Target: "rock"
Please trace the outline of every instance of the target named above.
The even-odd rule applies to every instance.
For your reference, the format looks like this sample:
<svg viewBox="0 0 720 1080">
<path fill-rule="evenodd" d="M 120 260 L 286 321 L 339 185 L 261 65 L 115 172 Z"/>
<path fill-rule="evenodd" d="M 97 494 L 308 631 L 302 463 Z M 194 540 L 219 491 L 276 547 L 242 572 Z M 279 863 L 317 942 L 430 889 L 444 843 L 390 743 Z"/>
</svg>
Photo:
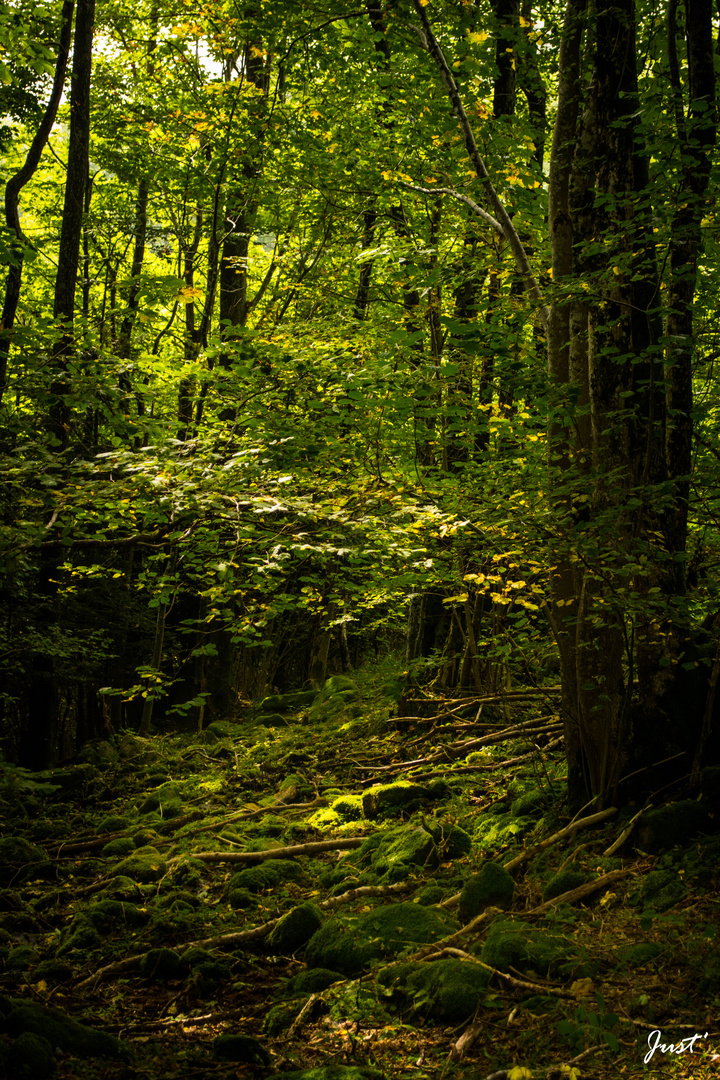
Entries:
<svg viewBox="0 0 720 1080">
<path fill-rule="evenodd" d="M 507 909 L 511 906 L 514 892 L 514 879 L 502 866 L 493 862 L 486 862 L 478 873 L 466 880 L 461 890 L 459 902 L 459 911 L 462 922 L 467 923 L 491 906 Z"/>
<path fill-rule="evenodd" d="M 127 731 L 118 743 L 117 748 L 120 759 L 127 762 L 135 762 L 139 764 L 149 764 L 160 760 L 160 754 L 152 747 L 149 739 L 142 738 Z"/>
<path fill-rule="evenodd" d="M 42 871 L 49 869 L 50 860 L 48 856 L 42 849 L 31 843 L 23 837 L 6 837 L 0 840 L 0 885 L 8 885 L 18 878 L 25 880 L 33 875 L 38 868 Z"/>
<path fill-rule="evenodd" d="M 369 819 L 406 809 L 418 807 L 428 796 L 428 790 L 425 786 L 407 781 L 401 781 L 395 783 L 373 787 L 364 793 L 362 803 L 364 815 Z"/>
<path fill-rule="evenodd" d="M 373 871 L 379 879 L 392 883 L 402 880 L 409 875 L 412 868 L 420 866 L 436 868 L 440 862 L 440 853 L 432 833 L 420 826 L 405 826 L 382 833 L 378 846 L 371 852 L 370 863 Z M 363 846 L 357 854 L 363 855 Z"/>
<path fill-rule="evenodd" d="M 113 871 L 113 875 L 130 877 L 132 880 L 143 883 L 151 883 L 160 880 L 167 873 L 167 865 L 156 848 L 150 846 L 140 848 L 117 865 Z"/>
<path fill-rule="evenodd" d="M 329 969 L 317 967 L 301 972 L 291 980 L 288 986 L 288 990 L 293 993 L 320 993 L 336 982 L 343 981 L 345 977 L 338 972 Z"/>
<path fill-rule="evenodd" d="M 25 1032 L 41 1036 L 52 1046 L 81 1057 L 105 1057 L 128 1060 L 130 1055 L 127 1046 L 113 1036 L 80 1023 L 57 1010 L 40 1006 L 16 999 L 3 999 L 3 1006 L 9 1006 L 9 1011 L 0 1020 L 0 1031 L 17 1039 Z"/>
<path fill-rule="evenodd" d="M 283 859 L 269 859 L 255 866 L 249 867 L 232 875 L 228 883 L 228 894 L 231 890 L 246 889 L 253 893 L 258 893 L 273 887 L 285 881 L 297 881 L 302 879 L 304 875 L 301 865 L 293 860 Z"/>
<path fill-rule="evenodd" d="M 102 895 L 108 898 L 133 902 L 138 902 L 142 900 L 142 894 L 137 884 L 130 878 L 122 874 L 112 877 L 102 890 Z"/>
<path fill-rule="evenodd" d="M 427 963 L 416 963 L 391 965 L 379 973 L 378 980 L 381 985 L 398 992 L 406 999 L 412 1011 L 429 1018 L 440 1017 L 450 1022 L 458 1023 L 471 1017 L 480 1004 L 489 983 L 491 973 L 481 965 L 457 959 L 443 959 Z"/>
<path fill-rule="evenodd" d="M 444 827 L 439 827 L 437 831 L 439 845 L 442 859 L 455 861 L 467 856 L 471 853 L 473 845 L 471 836 L 464 830 L 458 826 L 452 825 L 448 833 Z"/>
<path fill-rule="evenodd" d="M 87 952 L 100 948 L 102 944 L 102 938 L 96 928 L 85 914 L 76 915 L 67 931 L 63 935 L 62 943 L 58 950 L 58 957 L 74 951 Z"/>
<path fill-rule="evenodd" d="M 303 947 L 323 924 L 323 914 L 316 905 L 310 902 L 305 902 L 282 916 L 265 940 L 272 951 L 281 954 L 290 954 Z"/>
<path fill-rule="evenodd" d="M 423 906 L 434 906 L 440 903 L 445 897 L 447 893 L 443 887 L 436 885 L 427 885 L 418 892 L 416 896 L 417 903 Z"/>
<path fill-rule="evenodd" d="M 305 1000 L 288 1004 L 280 1004 L 273 1006 L 265 1016 L 263 1024 L 263 1031 L 271 1037 L 277 1037 L 283 1035 L 290 1028 L 305 1004 Z"/>
<path fill-rule="evenodd" d="M 281 713 L 274 712 L 272 713 L 262 713 L 256 716 L 256 722 L 268 728 L 283 727 L 287 726 L 288 722 L 286 716 Z"/>
<path fill-rule="evenodd" d="M 351 795 L 342 795 L 334 800 L 331 805 L 331 809 L 341 817 L 344 821 L 355 821 L 364 819 L 363 801 L 361 796 Z"/>
<path fill-rule="evenodd" d="M 135 844 L 132 837 L 119 837 L 110 841 L 102 848 L 101 853 L 103 857 L 110 858 L 121 858 L 128 855 L 135 850 Z"/>
<path fill-rule="evenodd" d="M 684 899 L 688 893 L 685 883 L 675 870 L 654 870 L 645 875 L 642 880 L 640 891 L 640 898 L 644 905 L 643 910 L 661 913 L 668 910 Z"/>
<path fill-rule="evenodd" d="M 379 906 L 369 913 L 359 916 L 340 916 L 329 919 L 313 936 L 306 949 L 305 958 L 308 966 L 329 968 L 349 977 L 358 974 L 370 961 L 387 956 L 396 956 L 405 949 L 440 940 L 458 929 L 458 923 L 447 913 L 408 902 L 397 904 Z"/>
<path fill-rule="evenodd" d="M 23 944 L 11 949 L 8 954 L 5 962 L 7 970 L 16 971 L 28 971 L 39 959 L 39 954 L 32 946 Z"/>
<path fill-rule="evenodd" d="M 99 834 L 118 832 L 132 827 L 133 822 L 131 818 L 127 816 L 112 815 L 102 819 L 96 827 L 96 832 Z"/>
<path fill-rule="evenodd" d="M 229 888 L 226 895 L 227 902 L 234 910 L 245 909 L 255 906 L 258 902 L 255 896 L 246 888 Z"/>
<path fill-rule="evenodd" d="M 588 872 L 577 869 L 568 868 L 556 874 L 548 881 L 543 890 L 542 897 L 544 901 L 549 901 L 586 883 L 591 879 L 592 875 Z"/>
<path fill-rule="evenodd" d="M 491 926 L 481 953 L 482 960 L 494 968 L 507 972 L 511 967 L 526 974 L 534 973 L 544 976 L 548 974 L 553 967 L 573 954 L 574 946 L 560 935 L 554 934 L 520 920 L 504 919 L 496 919 Z"/>
<path fill-rule="evenodd" d="M 43 1035 L 30 1032 L 23 1032 L 14 1041 L 8 1050 L 5 1075 L 11 1076 L 16 1080 L 43 1080 L 54 1075 L 57 1069 L 57 1065 L 51 1043 Z"/>
<path fill-rule="evenodd" d="M 345 676 L 337 675 L 328 678 L 309 710 L 309 718 L 311 722 L 318 722 L 344 719 L 349 720 L 358 717 L 361 713 L 361 703 L 359 691 L 356 682 Z"/>
<path fill-rule="evenodd" d="M 128 927 L 135 928 L 145 926 L 149 920 L 149 915 L 132 904 L 115 899 L 106 898 L 98 901 L 90 905 L 86 910 L 85 915 L 98 930 L 121 930 Z"/>
<path fill-rule="evenodd" d="M 271 1057 L 265 1047 L 257 1040 L 249 1036 L 238 1034 L 223 1034 L 216 1037 L 213 1042 L 213 1052 L 215 1057 L 221 1060 L 238 1062 L 265 1067 L 271 1065 Z"/>
<path fill-rule="evenodd" d="M 683 845 L 700 833 L 713 831 L 713 822 L 710 812 L 703 804 L 693 800 L 682 800 L 650 811 L 642 819 L 638 837 L 638 844 L 642 850 L 653 853 L 661 850 Z"/>
<path fill-rule="evenodd" d="M 317 690 L 305 690 L 303 691 L 294 691 L 283 694 L 269 696 L 262 700 L 258 707 L 262 713 L 283 713 L 296 711 L 310 706 L 317 696 Z"/>
<path fill-rule="evenodd" d="M 181 979 L 185 973 L 185 969 L 180 957 L 176 951 L 168 948 L 161 948 L 148 951 L 142 958 L 140 962 L 140 972 L 147 978 L 157 981 L 165 981 L 175 979 Z"/>
</svg>

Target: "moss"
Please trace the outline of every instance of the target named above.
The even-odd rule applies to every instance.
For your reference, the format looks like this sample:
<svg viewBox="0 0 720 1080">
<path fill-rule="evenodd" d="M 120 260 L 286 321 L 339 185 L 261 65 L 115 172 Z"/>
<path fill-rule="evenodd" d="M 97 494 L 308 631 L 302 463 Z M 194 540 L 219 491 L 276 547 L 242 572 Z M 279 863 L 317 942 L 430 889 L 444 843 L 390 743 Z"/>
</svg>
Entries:
<svg viewBox="0 0 720 1080">
<path fill-rule="evenodd" d="M 442 856 L 444 860 L 457 860 L 470 855 L 472 848 L 472 838 L 467 832 L 458 826 L 452 826 L 448 834 L 445 829 L 440 830 Z"/>
<path fill-rule="evenodd" d="M 648 873 L 642 880 L 640 891 L 640 899 L 646 909 L 661 913 L 668 910 L 684 899 L 688 893 L 684 882 L 677 872 L 670 870 L 656 870 Z"/>
<path fill-rule="evenodd" d="M 42 864 L 49 864 L 49 857 L 43 850 L 22 837 L 6 837 L 0 840 L 0 885 L 8 885 L 18 877 L 25 878 L 31 875 Z"/>
<path fill-rule="evenodd" d="M 474 836 L 475 843 L 484 850 L 493 851 L 501 849 L 520 840 L 537 825 L 537 822 L 527 818 L 514 818 L 510 812 L 496 815 L 484 815 L 479 819 Z"/>
<path fill-rule="evenodd" d="M 269 859 L 255 866 L 249 867 L 232 875 L 228 884 L 228 892 L 235 889 L 246 889 L 253 893 L 258 893 L 274 887 L 284 882 L 301 880 L 305 875 L 300 864 L 294 861 L 285 859 Z"/>
<path fill-rule="evenodd" d="M 272 1037 L 282 1036 L 292 1025 L 306 1002 L 301 1001 L 288 1004 L 279 1004 L 272 1007 L 265 1016 L 263 1024 L 263 1031 Z"/>
<path fill-rule="evenodd" d="M 592 875 L 584 870 L 568 868 L 559 872 L 550 878 L 543 890 L 542 896 L 544 901 L 549 901 L 586 883 L 591 879 Z"/>
<path fill-rule="evenodd" d="M 365 792 L 362 799 L 363 814 L 369 819 L 373 819 L 383 815 L 395 814 L 400 811 L 418 808 L 428 796 L 428 790 L 426 786 L 406 781 L 401 781 L 395 783 L 376 786 Z"/>
<path fill-rule="evenodd" d="M 6 966 L 8 970 L 15 971 L 27 971 L 36 963 L 39 958 L 38 952 L 31 945 L 19 945 L 9 951 L 6 960 Z"/>
<path fill-rule="evenodd" d="M 383 905 L 364 915 L 353 917 L 337 917 L 329 920 L 314 934 L 307 947 L 305 958 L 309 966 L 325 967 L 351 976 L 357 974 L 372 960 L 400 954 L 404 949 L 436 941 L 458 929 L 458 923 L 447 913 L 408 902 L 392 905 Z"/>
<path fill-rule="evenodd" d="M 143 956 L 140 962 L 140 970 L 144 977 L 157 981 L 163 981 L 182 978 L 184 973 L 184 966 L 177 952 L 168 948 L 160 948 L 151 950 Z"/>
<path fill-rule="evenodd" d="M 435 868 L 440 864 L 440 855 L 435 839 L 430 831 L 420 826 L 405 826 L 381 833 L 378 842 L 370 851 L 369 861 L 376 878 L 392 883 L 407 877 L 413 867 L 428 866 Z M 365 861 L 364 845 L 360 850 L 361 855 L 360 862 Z"/>
<path fill-rule="evenodd" d="M 51 1043 L 43 1035 L 30 1032 L 23 1032 L 9 1047 L 6 1075 L 11 1076 L 17 1080 L 43 1080 L 55 1074 L 57 1067 Z"/>
<path fill-rule="evenodd" d="M 112 899 L 103 899 L 89 906 L 86 911 L 86 915 L 97 929 L 106 930 L 114 929 L 118 930 L 128 927 L 140 927 L 146 925 L 149 919 L 147 912 L 142 911 L 132 904 Z"/>
<path fill-rule="evenodd" d="M 525 792 L 513 801 L 510 812 L 512 817 L 517 818 L 537 816 L 541 816 L 542 811 L 545 798 L 543 792 L 536 789 L 532 789 Z"/>
<path fill-rule="evenodd" d="M 433 906 L 438 904 L 445 898 L 446 891 L 443 887 L 435 885 L 428 885 L 418 892 L 416 897 L 417 903 L 423 906 Z"/>
<path fill-rule="evenodd" d="M 139 902 L 142 898 L 142 894 L 136 883 L 130 877 L 120 874 L 113 877 L 102 890 L 102 895 L 105 897 L 132 902 Z"/>
<path fill-rule="evenodd" d="M 371 1067 L 359 1066 L 325 1065 L 297 1071 L 274 1073 L 265 1080 L 387 1080 L 384 1073 Z"/>
<path fill-rule="evenodd" d="M 353 680 L 338 674 L 327 679 L 323 688 L 317 696 L 309 709 L 309 720 L 314 723 L 328 721 L 348 720 L 359 716 L 361 712 L 360 699 L 358 688 Z"/>
<path fill-rule="evenodd" d="M 229 888 L 226 895 L 226 899 L 229 905 L 235 910 L 246 909 L 257 905 L 258 901 L 248 888 Z"/>
<path fill-rule="evenodd" d="M 648 964 L 667 951 L 667 947 L 660 943 L 653 942 L 621 947 L 616 954 L 616 968 L 620 970 L 627 968 L 634 969 Z"/>
<path fill-rule="evenodd" d="M 643 818 L 639 834 L 639 845 L 641 849 L 652 853 L 684 844 L 703 831 L 712 832 L 712 819 L 707 807 L 693 800 L 683 800 L 649 811 Z"/>
<path fill-rule="evenodd" d="M 128 855 L 135 850 L 135 841 L 130 837 L 120 837 L 108 842 L 102 849 L 101 853 L 103 857 L 116 858 L 121 858 Z"/>
<path fill-rule="evenodd" d="M 11 1009 L 2 1021 L 2 1031 L 11 1037 L 18 1038 L 24 1033 L 30 1033 L 44 1037 L 52 1046 L 81 1057 L 106 1057 L 127 1060 L 129 1056 L 128 1048 L 113 1036 L 86 1026 L 56 1010 L 11 999 Z"/>
<path fill-rule="evenodd" d="M 135 881 L 146 883 L 156 882 L 167 873 L 167 865 L 156 848 L 148 846 L 140 848 L 117 865 L 112 872 L 116 875 L 128 876 Z"/>
<path fill-rule="evenodd" d="M 319 908 L 311 902 L 305 902 L 291 910 L 279 920 L 266 939 L 269 948 L 275 952 L 286 954 L 292 953 L 306 945 L 310 939 L 319 929 L 323 922 L 323 915 Z"/>
<path fill-rule="evenodd" d="M 361 796 L 349 795 L 343 795 L 333 801 L 330 808 L 345 821 L 358 821 L 364 819 L 363 801 Z"/>
<path fill-rule="evenodd" d="M 454 959 L 444 959 L 437 961 L 407 965 L 397 965 L 397 974 L 393 979 L 394 967 L 389 968 L 386 973 L 382 973 L 379 981 L 397 991 L 407 999 L 413 1011 L 433 1018 L 437 1016 L 451 1022 L 460 1022 L 473 1014 L 479 1005 L 488 985 L 491 973 L 481 965 Z"/>
<path fill-rule="evenodd" d="M 534 972 L 540 975 L 547 975 L 553 967 L 572 954 L 574 950 L 573 945 L 562 937 L 518 920 L 504 919 L 496 919 L 491 926 L 481 954 L 482 961 L 499 970 L 508 971 L 512 967 L 524 973 Z"/>
<path fill-rule="evenodd" d="M 265 1067 L 271 1065 L 271 1059 L 268 1052 L 262 1044 L 250 1036 L 235 1034 L 223 1034 L 216 1037 L 213 1042 L 213 1053 L 215 1057 L 221 1060 L 245 1063 Z"/>
<path fill-rule="evenodd" d="M 33 981 L 44 981 L 50 984 L 62 984 L 70 981 L 73 977 L 73 969 L 68 963 L 53 959 L 48 959 L 40 962 L 33 970 Z"/>
<path fill-rule="evenodd" d="M 102 946 L 102 939 L 98 931 L 90 920 L 83 914 L 74 919 L 58 951 L 59 956 L 75 951 L 86 952 L 98 949 Z"/>
<path fill-rule="evenodd" d="M 132 826 L 132 819 L 127 816 L 111 815 L 102 819 L 96 827 L 96 832 L 100 835 L 107 833 L 119 832 Z"/>
<path fill-rule="evenodd" d="M 336 982 L 345 978 L 341 973 L 326 968 L 316 967 L 299 973 L 288 985 L 288 990 L 293 993 L 316 993 L 321 992 Z"/>
<path fill-rule="evenodd" d="M 135 832 L 132 838 L 137 849 L 150 846 L 157 842 L 160 838 L 159 834 L 155 830 L 148 828 L 144 828 Z"/>
<path fill-rule="evenodd" d="M 515 884 L 511 875 L 499 864 L 492 862 L 486 862 L 478 873 L 474 875 L 465 882 L 460 893 L 459 909 L 461 919 L 465 924 L 491 906 L 496 906 L 506 909 L 512 905 Z"/>
</svg>

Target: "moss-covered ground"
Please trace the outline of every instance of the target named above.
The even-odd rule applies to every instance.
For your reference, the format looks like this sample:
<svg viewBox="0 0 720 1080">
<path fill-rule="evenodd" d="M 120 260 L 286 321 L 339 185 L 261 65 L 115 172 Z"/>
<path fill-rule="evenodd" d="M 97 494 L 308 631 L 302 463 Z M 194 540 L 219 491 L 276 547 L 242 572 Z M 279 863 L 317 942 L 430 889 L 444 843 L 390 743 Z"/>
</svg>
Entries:
<svg viewBox="0 0 720 1080">
<path fill-rule="evenodd" d="M 640 805 L 609 814 L 540 848 L 572 821 L 564 801 L 562 745 L 546 696 L 479 712 L 477 702 L 453 703 L 450 722 L 447 703 L 423 703 L 421 721 L 395 720 L 393 672 L 380 663 L 316 697 L 273 698 L 194 735 L 156 735 L 144 742 L 125 732 L 54 773 L 35 777 L 6 765 L 0 771 L 3 838 L 0 842 L 0 1076 L 8 1080 L 108 1080 L 293 1076 L 321 1080 L 568 1077 L 665 1077 L 701 1080 L 720 1075 L 720 846 L 713 801 L 717 777 L 706 776 L 703 794 L 670 791 L 627 832 Z M 648 1038 L 659 1043 L 647 1065 Z"/>
</svg>

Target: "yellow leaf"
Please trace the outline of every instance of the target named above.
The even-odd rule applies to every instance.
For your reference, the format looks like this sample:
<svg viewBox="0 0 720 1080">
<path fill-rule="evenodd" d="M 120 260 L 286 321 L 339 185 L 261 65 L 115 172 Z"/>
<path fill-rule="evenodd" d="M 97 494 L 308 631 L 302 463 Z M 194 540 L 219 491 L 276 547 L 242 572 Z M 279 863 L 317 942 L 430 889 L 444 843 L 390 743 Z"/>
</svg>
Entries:
<svg viewBox="0 0 720 1080">
<path fill-rule="evenodd" d="M 588 996 L 594 992 L 594 988 L 592 980 L 589 978 L 581 978 L 573 982 L 571 986 L 571 990 L 577 997 Z"/>
<path fill-rule="evenodd" d="M 621 268 L 617 266 L 613 266 L 613 273 L 618 276 L 622 274 Z"/>
<path fill-rule="evenodd" d="M 508 1071 L 508 1080 L 531 1080 L 532 1074 L 530 1070 L 520 1066 L 517 1066 Z"/>
<path fill-rule="evenodd" d="M 472 32 L 468 34 L 468 39 L 471 43 L 476 44 L 480 44 L 487 40 L 488 36 L 487 32 Z"/>
</svg>

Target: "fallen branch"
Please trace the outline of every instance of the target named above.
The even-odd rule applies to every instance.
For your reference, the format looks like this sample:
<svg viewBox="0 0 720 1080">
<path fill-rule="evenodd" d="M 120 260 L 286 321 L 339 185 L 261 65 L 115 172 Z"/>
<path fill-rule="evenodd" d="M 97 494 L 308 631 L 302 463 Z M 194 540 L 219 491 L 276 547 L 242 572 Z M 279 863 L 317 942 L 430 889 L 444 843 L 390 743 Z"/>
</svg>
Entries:
<svg viewBox="0 0 720 1080">
<path fill-rule="evenodd" d="M 330 850 L 347 850 L 359 847 L 367 837 L 352 837 L 322 841 L 312 841 L 305 844 L 274 848 L 251 852 L 247 851 L 239 852 L 208 852 L 190 853 L 173 857 L 170 861 L 175 862 L 188 858 L 196 859 L 207 863 L 220 862 L 232 862 L 255 863 L 264 861 L 269 859 L 290 858 L 317 853 Z"/>
<path fill-rule="evenodd" d="M 574 903 L 599 890 L 605 888 L 624 877 L 636 871 L 636 867 L 611 871 L 599 878 L 561 894 L 531 910 L 525 913 L 526 916 L 535 915 L 541 915 L 561 903 Z"/>
<path fill-rule="evenodd" d="M 592 815 L 572 822 L 567 826 L 544 841 L 527 849 L 511 860 L 504 864 L 504 869 L 511 872 L 548 847 L 555 843 L 572 835 L 583 828 L 603 821 L 617 813 L 617 808 L 611 807 Z"/>
</svg>

